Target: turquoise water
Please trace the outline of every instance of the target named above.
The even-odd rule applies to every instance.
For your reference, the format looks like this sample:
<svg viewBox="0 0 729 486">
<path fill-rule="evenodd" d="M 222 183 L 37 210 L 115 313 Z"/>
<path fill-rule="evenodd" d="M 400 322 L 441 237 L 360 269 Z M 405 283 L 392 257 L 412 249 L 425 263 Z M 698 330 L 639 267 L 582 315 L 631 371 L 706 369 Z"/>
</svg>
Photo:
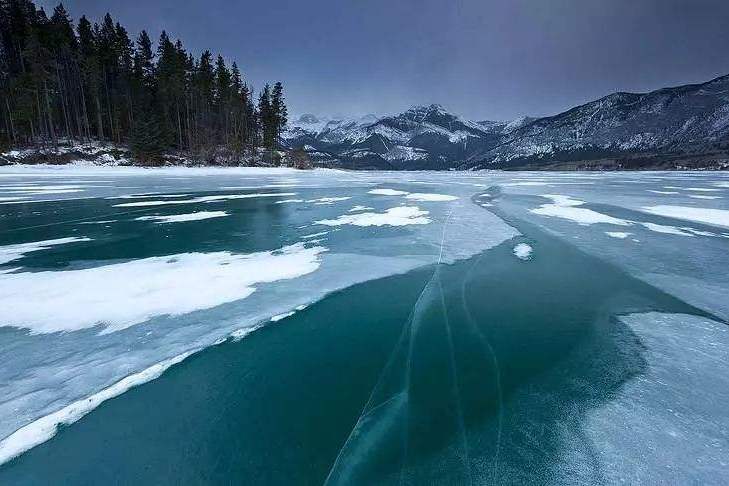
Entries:
<svg viewBox="0 0 729 486">
<path fill-rule="evenodd" d="M 131 371 L 183 351 L 187 342 L 200 350 L 154 379 L 102 403 L 82 418 L 0 468 L 0 483 L 15 484 L 609 484 L 619 481 L 669 482 L 689 479 L 719 485 L 729 476 L 721 458 L 729 449 L 725 400 L 728 390 L 709 385 L 691 401 L 677 384 L 689 375 L 699 389 L 707 379 L 723 385 L 728 365 L 723 307 L 645 277 L 655 274 L 656 259 L 679 275 L 721 285 L 708 267 L 727 247 L 720 228 L 691 223 L 691 227 L 717 236 L 683 236 L 640 229 L 596 226 L 532 214 L 545 198 L 508 189 L 511 179 L 482 177 L 470 187 L 466 176 L 420 176 L 428 188 L 400 179 L 380 182 L 374 174 L 353 183 L 338 175 L 318 187 L 288 189 L 307 199 L 356 196 L 334 204 L 289 206 L 267 197 L 223 202 L 229 217 L 157 226 L 120 214 L 119 200 L 93 199 L 54 203 L 64 220 L 117 219 L 82 231 L 88 240 L 28 254 L 5 267 L 23 263 L 21 272 L 70 271 L 161 255 L 226 251 L 250 255 L 307 240 L 306 235 L 330 230 L 323 241 L 305 244 L 327 247 L 315 272 L 259 286 L 249 297 L 178 316 L 160 316 L 108 333 L 102 324 L 66 332 L 35 333 L 16 327 L 0 328 L 4 363 L 18 382 L 7 388 L 20 397 L 29 375 L 70 366 L 82 379 L 42 382 L 56 401 L 38 411 L 51 410 L 66 397 L 83 396 L 121 371 L 119 355 Z M 362 202 L 379 212 L 402 203 L 367 194 L 372 187 L 455 195 L 459 200 L 416 203 L 429 212 L 430 223 L 399 226 L 312 226 L 310 221 L 337 218 Z M 63 237 L 75 232 L 43 203 L 15 205 L 4 214 L 6 244 Z M 634 206 L 611 199 L 580 206 L 619 218 L 685 226 L 690 223 L 638 215 Z M 657 326 L 654 316 L 676 315 L 680 323 L 705 322 L 681 341 L 665 326 L 656 339 L 644 331 Z M 667 414 L 665 404 L 637 401 L 665 368 L 672 377 L 659 395 L 676 408 Z M 670 433 L 696 432 L 681 443 L 712 444 L 713 452 L 687 456 L 671 442 Z M 634 440 L 646 451 L 660 444 L 673 469 L 660 469 L 648 458 L 635 460 Z M 305 302 L 309 306 L 260 327 L 261 319 Z M 685 348 L 709 360 L 697 366 L 677 350 Z M 515 257 L 513 248 L 521 242 L 533 250 L 525 260 Z M 632 238 L 604 237 L 604 229 L 632 231 Z M 678 249 L 684 244 L 703 249 L 684 257 Z M 241 339 L 225 337 L 240 327 L 251 332 Z M 207 187 L 196 187 L 195 196 L 221 194 Z M 629 428 L 627 417 L 640 417 L 642 429 Z M 653 258 L 639 255 L 649 245 Z M 101 363 L 96 372 L 87 363 Z"/>
</svg>

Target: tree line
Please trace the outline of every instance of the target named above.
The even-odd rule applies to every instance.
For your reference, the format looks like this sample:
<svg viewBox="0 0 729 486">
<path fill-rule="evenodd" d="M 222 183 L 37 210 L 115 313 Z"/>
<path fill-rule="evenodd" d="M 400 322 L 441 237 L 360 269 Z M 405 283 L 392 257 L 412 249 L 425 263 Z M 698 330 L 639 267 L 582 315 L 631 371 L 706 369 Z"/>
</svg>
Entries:
<svg viewBox="0 0 729 486">
<path fill-rule="evenodd" d="M 221 55 L 214 57 L 207 49 L 198 57 L 187 51 L 180 40 L 173 40 L 163 30 L 155 46 L 144 29 L 132 42 L 127 30 L 108 14 L 97 24 L 82 16 L 75 25 L 62 4 L 57 5 L 50 17 L 30 0 L 0 0 L 0 130 L 0 145 L 15 146 L 57 145 L 61 141 L 104 141 L 128 145 L 142 161 L 150 163 L 160 161 L 163 154 L 175 150 L 209 158 L 221 153 L 234 160 L 267 148 L 271 153 L 278 147 L 281 133 L 287 122 L 287 112 L 281 82 L 264 86 L 255 102 L 253 87 L 245 81 L 235 61 L 229 67 Z"/>
</svg>

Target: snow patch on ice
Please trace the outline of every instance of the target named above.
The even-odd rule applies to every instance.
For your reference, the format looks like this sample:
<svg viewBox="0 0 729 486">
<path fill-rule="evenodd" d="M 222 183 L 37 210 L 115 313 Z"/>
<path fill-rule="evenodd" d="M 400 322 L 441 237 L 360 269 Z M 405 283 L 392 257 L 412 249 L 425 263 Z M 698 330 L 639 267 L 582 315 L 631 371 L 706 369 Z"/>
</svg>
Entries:
<svg viewBox="0 0 729 486">
<path fill-rule="evenodd" d="M 625 232 L 605 232 L 605 234 L 613 238 L 621 239 L 625 239 L 633 233 Z"/>
<path fill-rule="evenodd" d="M 135 218 L 136 221 L 153 221 L 160 224 L 196 221 L 227 216 L 231 214 L 225 211 L 200 211 L 192 213 L 173 215 L 162 215 L 146 216 Z"/>
<path fill-rule="evenodd" d="M 714 192 L 721 191 L 721 189 L 712 188 L 696 187 L 689 187 L 684 189 L 688 191 L 703 192 Z"/>
<path fill-rule="evenodd" d="M 429 193 L 411 193 L 406 196 L 406 200 L 407 199 L 425 202 L 434 202 L 449 201 L 453 201 L 458 199 L 458 197 L 450 195 L 443 194 Z"/>
<path fill-rule="evenodd" d="M 246 298 L 256 290 L 256 284 L 296 278 L 314 272 L 320 265 L 320 255 L 327 249 L 320 246 L 306 248 L 302 242 L 278 250 L 248 254 L 236 254 L 225 251 L 209 253 L 186 253 L 160 257 L 153 257 L 96 267 L 64 271 L 29 272 L 5 275 L 0 280 L 0 301 L 14 312 L 5 315 L 0 325 L 28 329 L 34 334 L 79 330 L 100 325 L 105 326 L 102 333 L 117 331 L 161 315 L 176 316 Z"/>
<path fill-rule="evenodd" d="M 367 212 L 363 213 L 342 215 L 335 219 L 315 221 L 315 224 L 330 226 L 351 225 L 364 227 L 367 226 L 395 226 L 416 225 L 429 224 L 431 221 L 427 216 L 430 212 L 421 210 L 417 207 L 407 206 L 401 206 L 388 209 L 383 213 Z"/>
<path fill-rule="evenodd" d="M 374 208 L 366 206 L 361 205 L 357 205 L 353 207 L 347 212 L 357 212 L 362 211 L 373 210 Z"/>
<path fill-rule="evenodd" d="M 722 199 L 722 197 L 720 196 L 700 195 L 688 195 L 689 198 L 697 199 L 712 200 L 718 199 Z"/>
<path fill-rule="evenodd" d="M 573 221 L 583 225 L 588 225 L 600 223 L 627 226 L 631 224 L 629 221 L 617 218 L 594 211 L 590 209 L 577 207 L 584 204 L 584 201 L 574 199 L 569 196 L 559 195 L 543 195 L 541 196 L 552 200 L 553 204 L 545 204 L 537 208 L 529 210 L 531 213 L 549 217 L 556 217 Z"/>
<path fill-rule="evenodd" d="M 428 193 L 410 193 L 406 191 L 395 190 L 387 188 L 375 189 L 368 191 L 369 194 L 391 196 L 403 196 L 407 199 L 424 202 L 434 202 L 453 201 L 458 199 L 458 197 L 444 194 Z"/>
<path fill-rule="evenodd" d="M 307 200 L 306 202 L 313 203 L 317 205 L 327 205 L 332 204 L 335 202 L 343 201 L 351 199 L 351 197 L 322 197 L 322 198 Z"/>
<path fill-rule="evenodd" d="M 329 233 L 328 231 L 324 231 L 324 232 L 315 233 L 302 236 L 301 238 L 303 239 L 307 239 L 316 238 L 327 235 Z"/>
<path fill-rule="evenodd" d="M 4 264 L 14 260 L 22 258 L 25 254 L 50 248 L 56 246 L 65 244 L 78 242 L 91 241 L 91 238 L 83 237 L 68 237 L 64 238 L 17 244 L 9 245 L 0 247 L 0 264 Z"/>
<path fill-rule="evenodd" d="M 108 199 L 133 199 L 156 198 L 168 198 L 189 197 L 191 194 L 156 194 L 138 194 L 130 195 L 116 196 L 105 198 Z"/>
<path fill-rule="evenodd" d="M 724 228 L 729 228 L 729 210 L 701 208 L 669 205 L 658 205 L 656 206 L 643 207 L 642 210 L 647 213 L 665 217 L 696 222 Z"/>
<path fill-rule="evenodd" d="M 663 225 L 647 222 L 641 222 L 640 224 L 651 231 L 659 233 L 676 235 L 692 237 L 695 235 L 684 231 L 678 228 L 673 226 Z"/>
<path fill-rule="evenodd" d="M 270 319 L 271 322 L 277 322 L 293 315 L 297 312 L 295 311 L 291 311 L 289 312 L 288 312 L 272 316 Z"/>
<path fill-rule="evenodd" d="M 100 224 L 107 224 L 116 222 L 118 220 L 99 220 L 95 221 L 90 221 L 78 223 L 81 224 L 85 225 Z"/>
<path fill-rule="evenodd" d="M 398 196 L 410 194 L 406 191 L 395 190 L 393 189 L 384 188 L 382 189 L 374 189 L 367 192 L 370 194 L 376 195 L 393 196 Z"/>
<path fill-rule="evenodd" d="M 533 253 L 533 248 L 529 245 L 525 243 L 518 243 L 513 249 L 513 254 L 518 258 L 525 261 L 531 259 L 532 251 Z"/>
<path fill-rule="evenodd" d="M 177 204 L 184 204 L 205 203 L 232 200 L 265 197 L 282 197 L 293 196 L 297 193 L 252 193 L 250 194 L 239 194 L 221 195 L 203 196 L 187 200 L 174 201 L 170 200 L 163 200 L 143 201 L 118 204 L 113 207 L 144 207 Z"/>
</svg>

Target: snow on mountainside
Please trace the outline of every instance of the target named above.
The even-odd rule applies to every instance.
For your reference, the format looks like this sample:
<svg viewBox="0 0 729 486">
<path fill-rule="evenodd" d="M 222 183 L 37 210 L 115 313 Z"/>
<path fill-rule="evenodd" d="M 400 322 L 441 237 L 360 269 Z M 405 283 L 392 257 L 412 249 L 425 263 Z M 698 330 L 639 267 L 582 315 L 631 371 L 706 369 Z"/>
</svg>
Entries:
<svg viewBox="0 0 729 486">
<path fill-rule="evenodd" d="M 316 162 L 356 168 L 426 169 L 442 169 L 452 167 L 455 163 L 497 143 L 499 131 L 488 128 L 479 123 L 468 121 L 449 113 L 439 105 L 416 106 L 401 114 L 377 118 L 371 115 L 359 118 L 320 118 L 309 114 L 303 115 L 291 123 L 283 137 L 289 147 L 304 147 Z"/>
<path fill-rule="evenodd" d="M 416 106 L 400 114 L 378 118 L 372 115 L 358 118 L 321 118 L 307 114 L 292 122 L 283 137 L 288 147 L 304 147 L 316 164 L 361 169 L 410 169 L 489 168 L 519 166 L 537 166 L 560 162 L 653 154 L 703 153 L 717 150 L 729 162 L 729 75 L 701 84 L 666 88 L 644 94 L 615 93 L 554 116 L 539 118 L 521 117 L 510 122 L 482 121 L 469 121 L 448 112 L 441 105 Z"/>
<path fill-rule="evenodd" d="M 472 158 L 466 165 L 488 166 L 509 164 L 510 162 L 567 160 L 622 153 L 696 151 L 708 150 L 712 148 L 726 148 L 729 141 L 729 75 L 701 84 L 667 88 L 643 94 L 615 93 L 554 116 L 536 119 L 510 132 L 499 145 Z"/>
</svg>

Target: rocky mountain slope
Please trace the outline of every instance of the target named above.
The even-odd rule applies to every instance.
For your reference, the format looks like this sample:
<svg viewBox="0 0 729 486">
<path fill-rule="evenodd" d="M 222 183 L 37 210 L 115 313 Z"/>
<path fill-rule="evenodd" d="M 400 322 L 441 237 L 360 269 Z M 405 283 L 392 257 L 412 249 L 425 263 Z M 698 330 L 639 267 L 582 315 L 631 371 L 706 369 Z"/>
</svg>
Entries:
<svg viewBox="0 0 729 486">
<path fill-rule="evenodd" d="M 698 166 L 712 168 L 729 167 L 729 75 L 705 83 L 667 88 L 643 94 L 616 93 L 550 117 L 517 119 L 511 122 L 468 121 L 448 112 L 439 105 L 418 106 L 398 115 L 379 118 L 372 116 L 354 119 L 320 119 L 312 115 L 304 115 L 292 123 L 284 138 L 289 147 L 303 147 L 316 164 L 359 169 L 463 169 L 545 167 L 570 168 L 666 168 Z"/>
</svg>

